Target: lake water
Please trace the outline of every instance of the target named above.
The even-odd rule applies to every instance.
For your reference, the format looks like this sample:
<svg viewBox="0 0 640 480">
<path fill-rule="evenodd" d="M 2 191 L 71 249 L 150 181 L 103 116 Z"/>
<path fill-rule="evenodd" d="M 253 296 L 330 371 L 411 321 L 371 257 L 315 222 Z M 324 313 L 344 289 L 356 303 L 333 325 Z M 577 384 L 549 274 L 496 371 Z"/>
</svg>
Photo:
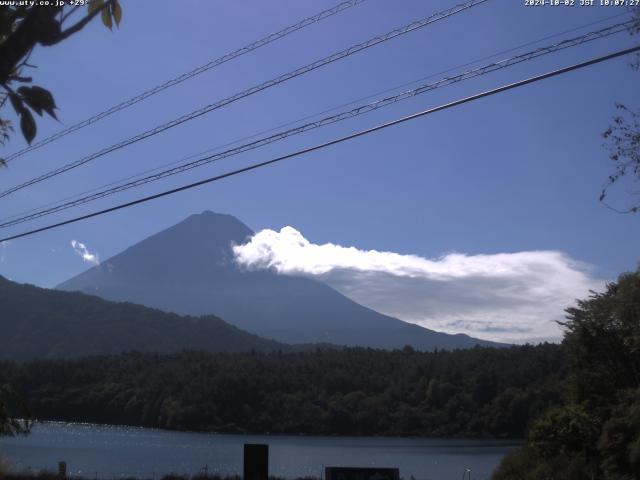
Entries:
<svg viewBox="0 0 640 480">
<path fill-rule="evenodd" d="M 471 469 L 471 479 L 476 480 L 488 479 L 504 455 L 519 445 L 516 441 L 445 439 L 271 436 L 251 435 L 227 435 L 188 433 L 129 427 L 46 422 L 35 426 L 30 436 L 17 438 L 0 438 L 0 455 L 16 469 L 57 469 L 57 461 L 67 461 L 69 474 L 101 479 L 128 476 L 155 478 L 168 473 L 200 474 L 205 467 L 209 473 L 242 474 L 243 443 L 269 443 L 269 474 L 285 477 L 313 476 L 321 478 L 324 466 L 355 466 L 400 467 L 400 477 L 408 479 L 412 476 L 420 480 L 461 480 L 465 468 Z"/>
</svg>

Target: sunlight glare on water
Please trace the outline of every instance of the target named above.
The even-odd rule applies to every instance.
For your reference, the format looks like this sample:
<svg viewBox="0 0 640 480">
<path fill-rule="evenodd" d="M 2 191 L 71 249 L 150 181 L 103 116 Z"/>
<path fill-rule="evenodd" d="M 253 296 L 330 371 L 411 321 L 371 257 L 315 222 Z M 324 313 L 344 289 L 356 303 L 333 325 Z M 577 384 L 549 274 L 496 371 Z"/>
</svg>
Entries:
<svg viewBox="0 0 640 480">
<path fill-rule="evenodd" d="M 244 443 L 266 443 L 270 446 L 269 461 L 270 474 L 289 478 L 303 476 L 321 477 L 323 466 L 399 467 L 401 477 L 422 480 L 459 480 L 465 468 L 471 468 L 475 480 L 489 479 L 491 473 L 504 455 L 519 445 L 517 441 L 364 437 L 322 437 L 206 434 L 168 431 L 131 427 L 47 422 L 35 426 L 30 436 L 0 439 L 0 455 L 10 462 L 14 469 L 56 469 L 58 461 L 67 461 L 69 474 L 85 476 L 89 478 L 115 478 L 129 476 L 144 478 L 157 478 L 166 473 L 191 474 L 201 473 L 206 465 L 207 472 L 225 475 L 242 474 L 242 453 Z"/>
</svg>

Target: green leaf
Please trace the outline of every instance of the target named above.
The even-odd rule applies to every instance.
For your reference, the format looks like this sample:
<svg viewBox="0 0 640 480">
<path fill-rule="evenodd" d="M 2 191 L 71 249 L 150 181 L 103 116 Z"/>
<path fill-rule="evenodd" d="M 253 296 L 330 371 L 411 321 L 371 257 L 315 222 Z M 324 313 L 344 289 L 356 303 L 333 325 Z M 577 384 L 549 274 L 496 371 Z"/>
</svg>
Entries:
<svg viewBox="0 0 640 480">
<path fill-rule="evenodd" d="M 9 98 L 12 105 L 14 109 L 18 115 L 21 115 L 24 110 L 25 112 L 25 109 L 21 98 L 18 94 L 11 92 L 13 93 L 9 93 Z"/>
<path fill-rule="evenodd" d="M 27 105 L 39 115 L 42 116 L 43 110 L 39 103 L 35 100 L 29 96 L 28 87 L 21 87 L 17 90 L 21 95 Z"/>
<path fill-rule="evenodd" d="M 37 129 L 35 121 L 30 111 L 26 109 L 24 109 L 21 115 L 21 119 L 20 124 L 23 135 L 26 140 L 30 144 L 35 137 Z"/>
<path fill-rule="evenodd" d="M 110 8 L 103 8 L 102 12 L 101 13 L 101 18 L 104 25 L 111 30 L 112 28 L 112 24 L 111 13 L 109 9 Z"/>
<path fill-rule="evenodd" d="M 118 0 L 112 0 L 111 6 L 111 10 L 113 18 L 118 28 L 121 21 L 122 15 L 122 9 L 120 5 Z"/>
<path fill-rule="evenodd" d="M 57 119 L 54 111 L 56 107 L 54 99 L 51 93 L 47 90 L 38 86 L 33 86 L 31 87 L 20 87 L 18 91 L 28 106 L 41 116 L 43 111 L 45 112 L 55 119 Z"/>
</svg>

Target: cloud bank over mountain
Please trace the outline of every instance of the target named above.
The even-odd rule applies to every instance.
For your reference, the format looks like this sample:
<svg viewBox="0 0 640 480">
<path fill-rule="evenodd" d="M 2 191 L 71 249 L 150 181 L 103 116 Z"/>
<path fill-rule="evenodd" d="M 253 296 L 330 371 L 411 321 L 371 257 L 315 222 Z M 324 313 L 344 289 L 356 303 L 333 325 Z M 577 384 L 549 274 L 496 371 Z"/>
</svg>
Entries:
<svg viewBox="0 0 640 480">
<path fill-rule="evenodd" d="M 346 247 L 330 243 L 320 245 L 312 243 L 293 227 L 287 226 L 278 231 L 266 229 L 256 233 L 246 244 L 233 246 L 236 263 L 248 269 L 272 269 L 284 275 L 301 275 L 320 279 L 357 302 L 381 312 L 428 328 L 451 333 L 463 333 L 495 341 L 518 342 L 560 338 L 562 332 L 555 321 L 564 319 L 564 309 L 587 295 L 590 289 L 599 290 L 604 282 L 593 277 L 588 266 L 558 251 L 532 251 L 479 255 L 451 253 L 432 260 L 421 256 Z"/>
</svg>

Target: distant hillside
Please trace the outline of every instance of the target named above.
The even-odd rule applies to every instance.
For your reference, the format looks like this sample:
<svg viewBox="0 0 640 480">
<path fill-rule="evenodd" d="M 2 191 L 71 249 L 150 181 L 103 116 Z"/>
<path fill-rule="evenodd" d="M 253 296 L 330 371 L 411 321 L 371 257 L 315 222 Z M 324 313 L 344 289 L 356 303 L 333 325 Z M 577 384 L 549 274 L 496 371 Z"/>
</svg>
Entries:
<svg viewBox="0 0 640 480">
<path fill-rule="evenodd" d="M 231 245 L 246 242 L 254 232 L 233 216 L 205 212 L 187 219 L 138 243 L 95 267 L 59 285 L 59 289 L 80 291 L 116 301 L 129 301 L 181 314 L 199 315 L 212 313 L 247 331 L 288 343 L 328 343 L 379 348 L 401 348 L 407 344 L 422 350 L 468 348 L 476 345 L 489 346 L 500 345 L 460 334 L 453 335 L 437 332 L 378 313 L 353 301 L 326 285 L 308 278 L 280 275 L 272 271 L 245 271 L 235 265 Z"/>
<path fill-rule="evenodd" d="M 14 283 L 0 276 L 0 359 L 24 360 L 38 358 L 76 357 L 84 355 L 113 354 L 130 351 L 169 353 L 185 349 L 221 352 L 275 351 L 289 346 L 247 333 L 212 315 L 201 317 L 185 317 L 130 303 L 116 303 L 80 293 L 63 292 Z"/>
</svg>

